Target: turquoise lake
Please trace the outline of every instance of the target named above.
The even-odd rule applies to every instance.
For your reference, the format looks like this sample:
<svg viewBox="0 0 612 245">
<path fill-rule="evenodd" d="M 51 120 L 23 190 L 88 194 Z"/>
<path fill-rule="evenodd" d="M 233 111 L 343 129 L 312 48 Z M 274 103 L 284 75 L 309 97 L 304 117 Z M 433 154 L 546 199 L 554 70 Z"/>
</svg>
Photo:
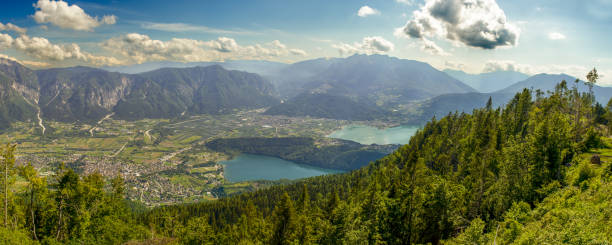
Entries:
<svg viewBox="0 0 612 245">
<path fill-rule="evenodd" d="M 342 172 L 343 171 L 318 168 L 296 163 L 273 157 L 258 155 L 246 154 L 242 154 L 230 160 L 221 162 L 220 163 L 224 165 L 224 174 L 226 179 L 232 182 L 237 182 L 251 180 L 269 180 L 290 179 L 290 180 L 309 177 Z"/>
<path fill-rule="evenodd" d="M 327 137 L 351 140 L 363 144 L 377 144 L 381 145 L 386 144 L 408 144 L 411 136 L 413 136 L 420 127 L 414 126 L 401 126 L 383 129 L 362 125 L 348 125 L 339 130 L 332 133 Z"/>
</svg>

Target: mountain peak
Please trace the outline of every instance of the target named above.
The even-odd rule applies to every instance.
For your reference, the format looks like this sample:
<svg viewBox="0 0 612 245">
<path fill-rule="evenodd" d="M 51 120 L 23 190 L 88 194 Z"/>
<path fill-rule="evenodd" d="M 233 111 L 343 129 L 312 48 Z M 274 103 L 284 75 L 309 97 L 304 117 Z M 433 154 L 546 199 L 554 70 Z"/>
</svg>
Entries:
<svg viewBox="0 0 612 245">
<path fill-rule="evenodd" d="M 7 57 L 4 57 L 0 56 L 0 65 L 5 66 L 23 66 L 22 64 L 15 60 Z"/>
</svg>

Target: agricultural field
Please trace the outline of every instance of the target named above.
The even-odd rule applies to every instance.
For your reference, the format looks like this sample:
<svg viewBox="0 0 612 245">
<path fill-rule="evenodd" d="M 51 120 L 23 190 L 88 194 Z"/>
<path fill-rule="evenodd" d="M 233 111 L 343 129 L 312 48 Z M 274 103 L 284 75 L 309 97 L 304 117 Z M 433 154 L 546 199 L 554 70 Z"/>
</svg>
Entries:
<svg viewBox="0 0 612 245">
<path fill-rule="evenodd" d="M 216 152 L 206 148 L 205 143 L 216 138 L 305 136 L 312 137 L 325 136 L 349 123 L 348 121 L 261 115 L 262 110 L 250 110 L 224 115 L 199 115 L 170 120 L 166 119 L 148 119 L 136 121 L 114 120 L 111 115 L 93 125 L 82 123 L 71 124 L 51 121 L 44 121 L 45 132 L 36 122 L 18 122 L 0 135 L 0 144 L 13 143 L 18 145 L 17 156 L 19 164 L 32 163 L 43 175 L 52 176 L 62 163 L 82 174 L 99 173 L 106 177 L 113 177 L 120 173 L 129 185 L 128 197 L 150 206 L 155 205 L 215 199 L 220 196 L 251 190 L 275 183 L 267 181 L 259 182 L 231 183 L 223 177 L 223 166 L 218 162 L 228 160 L 231 156 L 225 153 Z"/>
</svg>

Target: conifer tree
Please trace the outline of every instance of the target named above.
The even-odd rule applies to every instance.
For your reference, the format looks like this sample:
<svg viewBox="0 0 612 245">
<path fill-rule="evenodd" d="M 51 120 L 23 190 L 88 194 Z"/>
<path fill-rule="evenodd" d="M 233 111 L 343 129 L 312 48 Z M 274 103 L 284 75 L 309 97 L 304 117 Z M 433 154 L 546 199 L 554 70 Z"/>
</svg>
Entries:
<svg viewBox="0 0 612 245">
<path fill-rule="evenodd" d="M 286 191 L 282 196 L 280 200 L 274 210 L 274 227 L 272 237 L 271 244 L 280 245 L 285 245 L 294 243 L 295 233 L 295 216 L 296 216 L 294 207 L 293 202 Z"/>
</svg>

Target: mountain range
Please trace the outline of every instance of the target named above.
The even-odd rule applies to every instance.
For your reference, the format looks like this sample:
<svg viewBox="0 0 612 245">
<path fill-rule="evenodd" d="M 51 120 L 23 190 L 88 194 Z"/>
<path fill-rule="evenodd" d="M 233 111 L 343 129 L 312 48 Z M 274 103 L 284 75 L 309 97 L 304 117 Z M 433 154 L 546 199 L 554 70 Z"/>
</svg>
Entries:
<svg viewBox="0 0 612 245">
<path fill-rule="evenodd" d="M 470 86 L 479 92 L 486 93 L 496 92 L 495 91 L 503 89 L 516 83 L 523 80 L 527 79 L 529 75 L 522 73 L 514 71 L 496 71 L 478 74 L 470 74 L 463 71 L 446 69 L 444 72 Z"/>
<path fill-rule="evenodd" d="M 46 120 L 53 120 L 67 122 L 95 122 L 107 115 L 113 114 L 116 118 L 130 120 L 146 118 L 171 118 L 186 114 L 216 114 L 238 109 L 267 107 L 279 103 L 273 86 L 259 75 L 240 71 L 229 71 L 218 65 L 203 67 L 179 68 L 164 68 L 149 72 L 137 74 L 126 74 L 85 67 L 57 68 L 33 71 L 16 62 L 8 60 L 0 60 L 0 99 L 2 103 L 0 110 L 0 128 L 7 128 L 12 122 L 19 121 L 35 120 L 39 109 L 40 116 Z"/>
<path fill-rule="evenodd" d="M 355 55 L 345 58 L 321 58 L 289 64 L 260 61 L 239 61 L 191 63 L 163 62 L 112 68 L 118 71 L 133 72 L 147 70 L 136 74 L 123 73 L 87 67 L 78 67 L 32 70 L 14 61 L 0 58 L 0 129 L 9 127 L 13 122 L 22 121 L 48 120 L 93 123 L 110 114 L 119 119 L 134 120 L 145 118 L 171 118 L 187 115 L 228 113 L 236 109 L 269 108 L 265 113 L 271 115 L 304 116 L 361 121 L 411 115 L 410 121 L 420 122 L 456 111 L 468 112 L 483 105 L 491 97 L 494 106 L 503 105 L 515 93 L 525 88 L 544 91 L 553 89 L 558 82 L 565 80 L 572 87 L 576 78 L 563 74 L 558 75 L 540 74 L 515 82 L 527 75 L 515 72 L 497 72 L 473 75 L 458 71 L 440 71 L 425 63 L 379 55 Z M 593 90 L 598 102 L 604 104 L 612 97 L 612 88 L 595 86 Z M 398 111 L 407 105 L 417 109 L 418 115 Z M 586 92 L 589 88 L 580 80 L 576 85 L 581 92 Z M 467 85 L 468 83 L 482 91 L 505 87 L 491 92 L 482 93 Z M 258 72 L 264 75 L 249 72 L 227 69 L 239 69 Z"/>
<path fill-rule="evenodd" d="M 383 55 L 361 55 L 357 54 L 343 59 L 320 59 L 296 63 L 285 68 L 273 79 L 278 86 L 281 96 L 292 97 L 303 92 L 321 92 L 352 97 L 366 98 L 380 105 L 387 105 L 402 104 L 412 101 L 424 99 L 443 94 L 450 93 L 477 92 L 474 89 L 425 63 L 412 60 L 400 59 Z"/>
<path fill-rule="evenodd" d="M 282 69 L 290 65 L 285 63 L 257 60 L 228 60 L 223 62 L 174 62 L 168 61 L 150 62 L 125 66 L 102 67 L 101 69 L 113 72 L 117 72 L 129 74 L 137 74 L 152 71 L 163 68 L 188 68 L 201 66 L 204 67 L 214 65 L 219 65 L 228 70 L 235 70 L 255 73 L 265 77 L 275 75 Z"/>
<path fill-rule="evenodd" d="M 542 92 L 553 91 L 556 85 L 562 81 L 566 81 L 567 87 L 571 89 L 575 85 L 579 92 L 588 92 L 589 89 L 585 82 L 574 77 L 564 74 L 537 74 L 526 79 L 515 83 L 505 88 L 489 93 L 460 93 L 446 94 L 434 97 L 424 101 L 419 105 L 419 109 L 422 113 L 412 121 L 417 122 L 424 122 L 432 118 L 433 116 L 440 117 L 444 116 L 450 112 L 463 112 L 470 113 L 473 109 L 483 107 L 489 98 L 493 99 L 491 104 L 495 107 L 505 104 L 513 97 L 515 93 L 520 92 L 524 89 L 530 89 L 534 91 L 540 90 Z M 606 105 L 612 97 L 612 87 L 604 87 L 596 85 L 593 88 L 593 92 L 598 103 Z"/>
<path fill-rule="evenodd" d="M 272 107 L 266 113 L 271 114 L 293 116 L 307 116 L 340 119 L 367 120 L 371 118 L 379 118 L 391 112 L 390 108 L 448 93 L 461 93 L 476 92 L 473 88 L 423 62 L 395 58 L 382 55 L 354 55 L 347 58 L 317 59 L 295 63 L 279 71 L 277 75 L 271 77 L 272 82 L 276 84 L 280 95 L 287 101 Z"/>
</svg>

